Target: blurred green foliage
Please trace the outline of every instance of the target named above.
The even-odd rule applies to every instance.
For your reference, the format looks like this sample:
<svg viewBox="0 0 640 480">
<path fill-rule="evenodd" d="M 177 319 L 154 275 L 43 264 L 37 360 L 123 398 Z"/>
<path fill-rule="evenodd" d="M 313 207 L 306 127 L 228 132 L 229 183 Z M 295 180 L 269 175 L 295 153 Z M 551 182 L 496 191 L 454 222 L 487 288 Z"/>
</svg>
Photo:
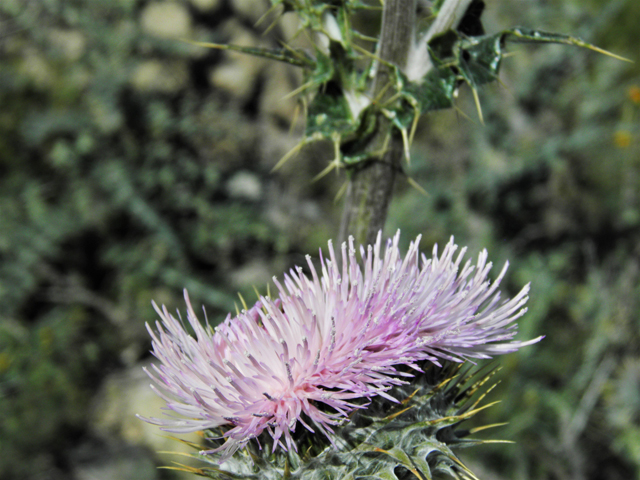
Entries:
<svg viewBox="0 0 640 480">
<path fill-rule="evenodd" d="M 73 478 L 72 451 L 92 429 L 87 425 L 92 398 L 105 375 L 141 360 L 149 346 L 143 322 L 156 320 L 149 300 L 179 308 L 182 287 L 217 320 L 233 309 L 234 291 L 240 288 L 249 300 L 251 287 L 230 280 L 236 272 L 260 260 L 274 275 L 331 236 L 326 217 L 312 213 L 328 207 L 342 180 L 308 181 L 323 168 L 312 153 L 275 177 L 266 174 L 285 151 L 266 142 L 285 143 L 287 121 L 265 113 L 263 101 L 270 72 L 258 68 L 245 96 L 211 84 L 210 75 L 226 66 L 223 53 L 199 50 L 174 38 L 181 34 L 205 41 L 226 42 L 231 26 L 251 30 L 254 20 L 240 2 L 162 2 L 135 0 L 3 0 L 0 4 L 0 413 L 0 478 Z M 546 334 L 544 342 L 503 360 L 502 404 L 487 411 L 483 421 L 509 421 L 495 436 L 518 441 L 517 446 L 481 447 L 472 461 L 486 464 L 488 478 L 626 479 L 640 476 L 640 196 L 640 67 L 563 45 L 523 48 L 504 62 L 501 78 L 507 88 L 491 87 L 480 92 L 486 125 L 474 125 L 455 112 L 436 112 L 420 121 L 409 174 L 429 192 L 427 197 L 399 184 L 386 231 L 401 227 L 405 242 L 422 232 L 425 251 L 453 234 L 474 253 L 486 247 L 497 265 L 508 258 L 512 264 L 506 287 L 514 292 L 531 280 L 530 312 L 521 321 L 522 338 Z M 636 37 L 640 6 L 635 0 L 604 0 L 520 3 L 503 0 L 487 5 L 487 31 L 498 31 L 515 24 L 570 34 L 637 61 Z M 261 194 L 233 194 L 229 183 L 238 172 L 250 172 L 262 185 Z M 181 7 L 168 27 L 147 20 L 151 6 L 170 3 Z M 474 116 L 471 94 L 462 89 L 457 106 Z M 286 221 L 284 211 L 303 207 L 311 213 Z"/>
<path fill-rule="evenodd" d="M 139 17 L 146 2 L 132 0 L 40 1 L 8 0 L 0 3 L 0 272 L 0 478 L 66 478 L 70 469 L 68 452 L 87 430 L 91 400 L 105 374 L 139 359 L 149 348 L 143 322 L 156 320 L 149 301 L 179 306 L 183 287 L 188 289 L 193 300 L 206 304 L 211 319 L 221 319 L 234 308 L 235 287 L 228 283 L 228 272 L 252 258 L 272 255 L 289 248 L 289 239 L 264 220 L 265 209 L 258 198 L 231 200 L 224 182 L 238 170 L 249 169 L 259 178 L 265 173 L 255 161 L 258 131 L 248 105 L 244 111 L 222 92 L 214 92 L 200 84 L 206 68 L 218 61 L 216 56 L 204 57 L 176 39 L 168 40 L 144 32 Z"/>
</svg>

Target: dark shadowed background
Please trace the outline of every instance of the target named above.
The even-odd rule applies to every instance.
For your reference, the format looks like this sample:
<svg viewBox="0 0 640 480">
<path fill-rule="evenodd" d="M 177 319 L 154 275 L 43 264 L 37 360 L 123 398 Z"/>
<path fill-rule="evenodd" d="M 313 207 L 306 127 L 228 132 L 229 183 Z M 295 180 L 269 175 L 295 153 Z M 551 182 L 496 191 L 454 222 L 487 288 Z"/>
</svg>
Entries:
<svg viewBox="0 0 640 480">
<path fill-rule="evenodd" d="M 332 174 L 315 183 L 310 181 L 332 158 L 331 146 L 315 144 L 274 174 L 269 171 L 301 136 L 301 121 L 292 127 L 298 100 L 283 97 L 300 84 L 299 72 L 285 65 L 187 45 L 180 38 L 255 46 L 276 46 L 296 31 L 295 17 L 287 17 L 265 37 L 267 24 L 253 26 L 269 5 L 261 0 L 0 0 L 0 477 L 4 479 L 176 479 L 176 473 L 155 468 L 181 458 L 155 452 L 185 448 L 134 417 L 135 413 L 152 416 L 161 407 L 140 367 L 151 361 L 145 323 L 156 319 L 150 300 L 183 310 L 182 289 L 187 287 L 194 305 L 205 305 L 211 323 L 222 320 L 238 301 L 237 291 L 251 303 L 273 275 L 279 275 L 337 235 L 341 204 L 333 202 L 345 176 Z M 470 91 L 462 89 L 456 110 L 436 112 L 421 120 L 408 172 L 429 193 L 425 197 L 400 178 L 385 234 L 402 229 L 404 246 L 420 232 L 424 251 L 454 235 L 474 256 L 485 247 L 498 268 L 509 258 L 512 267 L 503 287 L 510 295 L 531 281 L 530 312 L 520 321 L 522 339 L 546 334 L 544 342 L 500 359 L 502 383 L 490 396 L 503 402 L 487 411 L 478 423 L 510 422 L 478 436 L 516 441 L 515 445 L 482 446 L 462 453 L 482 479 L 629 480 L 640 474 L 640 67 L 572 46 L 514 46 L 498 82 L 480 92 L 485 124 L 480 126 Z M 570 34 L 638 61 L 640 3 L 635 0 L 487 1 L 484 23 L 489 33 L 517 25 Z"/>
</svg>

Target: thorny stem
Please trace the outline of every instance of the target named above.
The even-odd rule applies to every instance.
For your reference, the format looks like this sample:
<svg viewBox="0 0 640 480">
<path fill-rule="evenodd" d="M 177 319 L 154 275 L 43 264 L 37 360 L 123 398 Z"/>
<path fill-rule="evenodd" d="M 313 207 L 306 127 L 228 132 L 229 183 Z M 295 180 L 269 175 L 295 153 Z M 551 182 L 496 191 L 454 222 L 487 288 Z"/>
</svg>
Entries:
<svg viewBox="0 0 640 480">
<path fill-rule="evenodd" d="M 356 244 L 373 244 L 378 231 L 384 227 L 396 172 L 400 167 L 403 154 L 402 138 L 398 135 L 393 135 L 385 152 L 377 161 L 368 162 L 363 168 L 353 171 L 349 180 L 339 235 L 340 243 L 350 235 L 354 235 Z M 386 0 L 384 4 L 378 56 L 383 60 L 404 69 L 414 35 L 414 27 L 416 7 L 416 0 Z M 388 120 L 380 114 L 377 119 L 378 125 L 377 132 L 367 147 L 368 151 L 381 151 L 385 142 L 388 129 Z M 379 65 L 374 84 L 374 99 L 386 87 L 391 78 L 387 66 Z M 393 88 L 387 88 L 380 101 L 382 103 L 395 93 Z"/>
<path fill-rule="evenodd" d="M 402 139 L 399 133 L 393 134 L 385 148 L 386 137 L 389 131 L 389 121 L 380 113 L 377 119 L 377 132 L 367 146 L 368 152 L 377 152 L 384 149 L 384 153 L 375 160 L 352 172 L 349 181 L 340 229 L 339 240 L 343 241 L 350 235 L 354 236 L 356 244 L 373 244 L 377 234 L 384 226 L 391 197 L 396 173 L 400 170 L 404 152 Z M 378 56 L 383 60 L 401 68 L 405 67 L 414 38 L 415 33 L 414 29 L 416 17 L 416 0 L 385 0 L 383 14 Z M 457 26 L 472 0 L 445 0 L 436 19 L 421 42 L 426 42 L 435 35 Z M 386 88 L 380 100 L 381 104 L 395 93 L 395 89 L 386 87 L 391 79 L 387 66 L 380 65 L 375 79 L 373 95 L 375 99 Z"/>
</svg>

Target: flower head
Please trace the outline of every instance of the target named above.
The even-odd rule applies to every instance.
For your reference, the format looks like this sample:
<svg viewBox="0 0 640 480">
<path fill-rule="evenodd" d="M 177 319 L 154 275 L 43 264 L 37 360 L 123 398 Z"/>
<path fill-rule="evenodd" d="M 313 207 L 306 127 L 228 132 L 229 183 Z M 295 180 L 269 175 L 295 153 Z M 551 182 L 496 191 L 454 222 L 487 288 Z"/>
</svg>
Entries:
<svg viewBox="0 0 640 480">
<path fill-rule="evenodd" d="M 273 448 L 296 449 L 292 434 L 299 425 L 312 432 L 316 429 L 328 435 L 356 408 L 362 408 L 362 401 L 379 395 L 393 400 L 386 391 L 412 377 L 403 366 L 408 366 L 419 372 L 418 361 L 428 361 L 477 359 L 510 352 L 541 340 L 513 341 L 517 326 L 514 322 L 526 311 L 528 284 L 513 299 L 501 301 L 498 286 L 506 271 L 506 265 L 492 284 L 487 278 L 491 265 L 484 250 L 474 266 L 468 261 L 462 266 L 465 248 L 454 258 L 457 247 L 451 239 L 440 256 L 435 246 L 431 260 L 418 252 L 419 236 L 410 246 L 407 254 L 403 259 L 398 247 L 399 233 L 383 247 L 380 233 L 375 245 L 360 249 L 361 262 L 357 259 L 353 239 L 341 246 L 340 262 L 330 242 L 327 259 L 320 253 L 320 272 L 308 257 L 309 276 L 299 266 L 285 275 L 282 283 L 274 278 L 278 291 L 277 299 L 262 297 L 254 307 L 212 329 L 200 324 L 185 292 L 188 320 L 195 332 L 195 338 L 187 333 L 181 321 L 154 305 L 163 322 L 157 322 L 157 334 L 149 326 L 154 354 L 162 364 L 148 373 L 157 386 L 151 386 L 167 403 L 168 408 L 180 416 L 161 419 L 144 419 L 172 432 L 189 432 L 225 426 L 226 443 L 206 453 L 219 452 L 222 461 L 267 429 L 273 440 Z"/>
</svg>

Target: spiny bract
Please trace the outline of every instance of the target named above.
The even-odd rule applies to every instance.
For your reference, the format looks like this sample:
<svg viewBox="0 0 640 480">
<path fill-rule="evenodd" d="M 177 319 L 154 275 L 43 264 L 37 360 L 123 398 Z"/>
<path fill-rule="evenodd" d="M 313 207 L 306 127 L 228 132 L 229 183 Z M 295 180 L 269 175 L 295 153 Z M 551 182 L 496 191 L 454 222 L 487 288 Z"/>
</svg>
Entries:
<svg viewBox="0 0 640 480">
<path fill-rule="evenodd" d="M 337 431 L 333 438 L 336 448 L 306 430 L 296 437 L 300 452 L 279 450 L 273 453 L 269 448 L 259 448 L 257 443 L 251 443 L 221 466 L 217 465 L 215 458 L 204 455 L 191 455 L 209 465 L 197 467 L 180 466 L 169 467 L 220 480 L 240 479 L 263 480 L 354 480 L 359 479 L 380 480 L 431 479 L 438 474 L 445 474 L 457 479 L 476 479 L 475 475 L 466 467 L 454 452 L 456 448 L 494 442 L 468 438 L 469 434 L 492 426 L 481 427 L 471 430 L 461 428 L 461 424 L 480 410 L 492 405 L 478 406 L 490 388 L 484 388 L 484 393 L 476 393 L 486 386 L 496 369 L 484 369 L 471 373 L 460 364 L 448 362 L 442 367 L 431 364 L 425 365 L 425 372 L 411 383 L 394 387 L 391 391 L 401 402 L 395 403 L 377 396 L 367 408 L 354 411 L 346 425 Z M 208 431 L 207 435 L 215 445 L 223 442 L 215 432 Z M 266 437 L 265 442 L 267 447 L 271 439 Z"/>
</svg>

